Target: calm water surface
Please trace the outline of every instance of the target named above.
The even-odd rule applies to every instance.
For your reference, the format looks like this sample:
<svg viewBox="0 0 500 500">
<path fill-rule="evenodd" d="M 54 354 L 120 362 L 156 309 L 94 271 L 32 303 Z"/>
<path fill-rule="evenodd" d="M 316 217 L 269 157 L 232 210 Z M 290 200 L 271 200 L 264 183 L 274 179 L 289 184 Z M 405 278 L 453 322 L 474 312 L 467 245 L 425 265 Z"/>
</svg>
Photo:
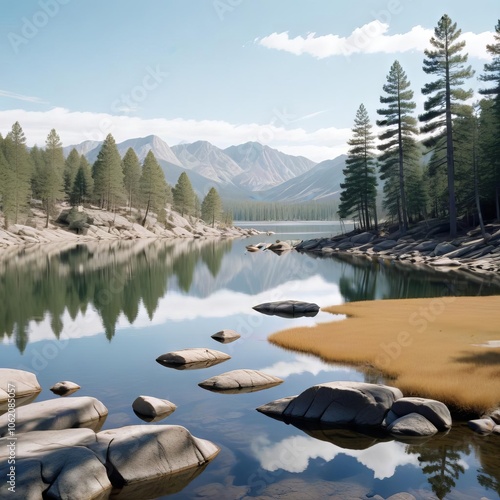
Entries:
<svg viewBox="0 0 500 500">
<path fill-rule="evenodd" d="M 35 371 L 44 390 L 37 400 L 52 399 L 49 387 L 59 380 L 72 380 L 83 387 L 76 396 L 91 395 L 102 401 L 110 410 L 104 428 L 144 423 L 132 412 L 131 404 L 138 395 L 149 395 L 172 400 L 179 408 L 161 424 L 181 424 L 195 435 L 213 441 L 221 447 L 221 453 L 197 478 L 169 498 L 237 499 L 242 498 L 367 498 L 378 494 L 385 498 L 400 491 L 409 491 L 419 499 L 439 498 L 458 499 L 500 498 L 500 466 L 498 438 L 476 436 L 459 421 L 450 432 L 423 442 L 405 443 L 336 431 L 323 432 L 302 430 L 256 413 L 255 407 L 281 397 L 297 394 L 311 385 L 336 380 L 381 381 L 375 374 L 367 375 L 346 367 L 324 363 L 314 357 L 281 350 L 267 342 L 268 335 L 283 328 L 335 319 L 324 312 L 313 318 L 293 320 L 259 315 L 250 308 L 258 303 L 284 299 L 307 300 L 325 306 L 354 300 L 500 293 L 499 287 L 488 280 L 478 280 L 455 274 L 433 273 L 358 260 L 321 259 L 292 252 L 279 256 L 269 252 L 247 253 L 247 244 L 280 239 L 303 239 L 337 233 L 339 228 L 333 224 L 283 224 L 259 227 L 281 234 L 229 241 L 196 240 L 95 243 L 64 248 L 48 246 L 0 253 L 0 331 L 4 336 L 0 349 L 0 366 Z M 197 387 L 199 382 L 218 373 L 240 368 L 258 369 L 285 379 L 282 385 L 255 393 L 231 395 L 212 393 Z M 154 362 L 161 353 L 189 347 L 209 347 L 229 353 L 233 358 L 222 364 L 203 370 L 176 371 Z M 209 337 L 222 328 L 233 328 L 243 335 L 236 343 L 221 345 Z"/>
</svg>

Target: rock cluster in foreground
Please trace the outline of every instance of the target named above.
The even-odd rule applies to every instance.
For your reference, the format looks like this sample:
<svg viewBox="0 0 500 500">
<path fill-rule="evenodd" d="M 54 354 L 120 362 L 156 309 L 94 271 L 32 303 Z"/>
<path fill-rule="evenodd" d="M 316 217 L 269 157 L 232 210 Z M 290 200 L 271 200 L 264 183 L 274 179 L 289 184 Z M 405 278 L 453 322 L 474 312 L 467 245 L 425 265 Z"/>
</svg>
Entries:
<svg viewBox="0 0 500 500">
<path fill-rule="evenodd" d="M 446 405 L 438 401 L 422 398 L 404 397 L 399 389 L 385 385 L 346 381 L 320 384 L 313 386 L 296 396 L 280 399 L 261 406 L 257 410 L 262 413 L 285 421 L 301 420 L 326 425 L 345 425 L 359 427 L 379 428 L 397 436 L 430 436 L 450 428 L 452 423 L 451 415 Z"/>
<path fill-rule="evenodd" d="M 442 270 L 461 268 L 480 273 L 500 273 L 500 224 L 491 224 L 486 227 L 487 237 L 483 239 L 480 232 L 477 228 L 464 235 L 448 241 L 446 233 L 449 229 L 448 225 L 439 221 L 425 221 L 410 229 L 403 235 L 399 231 L 383 235 L 372 232 L 357 233 L 353 232 L 331 238 L 321 238 L 304 241 L 295 246 L 297 251 L 311 252 L 325 254 L 344 253 L 368 256 L 377 256 L 394 260 L 416 264 L 426 264 Z"/>
</svg>

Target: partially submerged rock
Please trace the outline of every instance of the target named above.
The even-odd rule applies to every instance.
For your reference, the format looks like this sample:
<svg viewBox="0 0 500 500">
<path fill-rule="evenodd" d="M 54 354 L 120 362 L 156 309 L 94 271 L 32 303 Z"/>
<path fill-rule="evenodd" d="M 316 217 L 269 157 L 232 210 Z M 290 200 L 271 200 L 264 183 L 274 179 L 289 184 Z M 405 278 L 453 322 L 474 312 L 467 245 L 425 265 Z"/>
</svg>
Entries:
<svg viewBox="0 0 500 500">
<path fill-rule="evenodd" d="M 67 396 L 74 393 L 81 388 L 78 384 L 70 381 L 62 381 L 57 383 L 49 389 L 54 393 L 61 396 Z"/>
<path fill-rule="evenodd" d="M 317 315 L 320 309 L 317 304 L 292 300 L 288 300 L 286 301 L 280 301 L 264 303 L 254 306 L 253 309 L 261 313 L 268 315 L 275 315 L 287 318 L 294 318 L 306 316 L 309 317 L 313 317 Z"/>
<path fill-rule="evenodd" d="M 431 436 L 437 433 L 438 429 L 426 418 L 418 413 L 409 413 L 393 421 L 387 428 L 388 431 L 393 434 L 398 436 Z"/>
<path fill-rule="evenodd" d="M 15 399 L 24 398 L 29 396 L 36 395 L 42 390 L 35 374 L 27 371 L 14 369 L 0 368 L 0 408 L 10 399 Z"/>
<path fill-rule="evenodd" d="M 278 254 L 289 251 L 293 249 L 293 246 L 289 243 L 285 241 L 277 241 L 277 242 L 270 245 L 269 245 L 267 249 L 272 251 Z"/>
<path fill-rule="evenodd" d="M 108 412 L 107 408 L 97 399 L 90 397 L 76 397 L 65 399 L 54 399 L 31 404 L 27 406 L 21 407 L 16 409 L 16 434 L 32 431 L 45 430 L 59 430 L 71 428 L 82 427 L 90 428 L 95 430 L 101 427 Z M 0 436 L 2 437 L 8 434 L 8 414 L 0 416 Z"/>
<path fill-rule="evenodd" d="M 220 375 L 212 377 L 198 384 L 202 388 L 217 392 L 232 393 L 252 392 L 272 387 L 282 383 L 283 379 L 255 370 L 245 369 L 241 369 L 224 373 Z"/>
<path fill-rule="evenodd" d="M 153 421 L 149 419 L 159 420 L 173 413 L 177 407 L 175 404 L 167 400 L 157 398 L 149 396 L 145 396 L 141 395 L 135 399 L 132 405 L 133 410 L 141 418 L 145 417 L 149 421 Z"/>
<path fill-rule="evenodd" d="M 496 426 L 495 422 L 490 418 L 484 418 L 478 419 L 468 421 L 467 426 L 475 432 L 480 434 L 485 435 L 491 434 Z"/>
<path fill-rule="evenodd" d="M 224 344 L 226 343 L 230 343 L 235 341 L 241 337 L 239 333 L 238 334 L 235 330 L 229 329 L 224 329 L 212 335 L 211 338 L 212 338 L 217 341 Z"/>
<path fill-rule="evenodd" d="M 180 369 L 191 369 L 204 368 L 216 365 L 231 358 L 228 354 L 216 350 L 204 348 L 189 348 L 170 352 L 157 357 L 156 361 L 164 366 Z"/>
<path fill-rule="evenodd" d="M 247 251 L 250 252 L 257 252 L 261 249 L 260 248 L 254 245 L 247 245 L 246 248 Z"/>
<path fill-rule="evenodd" d="M 405 397 L 397 400 L 392 406 L 389 413 L 386 418 L 385 423 L 388 427 L 395 420 L 403 416 L 413 413 L 418 413 L 424 417 L 440 431 L 448 430 L 452 424 L 452 418 L 449 410 L 444 403 L 430 399 L 414 397 Z"/>
</svg>

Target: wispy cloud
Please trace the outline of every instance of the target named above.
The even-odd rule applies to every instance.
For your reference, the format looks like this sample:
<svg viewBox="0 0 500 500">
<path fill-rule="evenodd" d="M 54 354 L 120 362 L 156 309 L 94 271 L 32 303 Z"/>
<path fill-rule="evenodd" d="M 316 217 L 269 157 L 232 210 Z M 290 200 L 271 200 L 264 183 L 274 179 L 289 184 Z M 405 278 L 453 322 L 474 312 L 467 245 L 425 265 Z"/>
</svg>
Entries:
<svg viewBox="0 0 500 500">
<path fill-rule="evenodd" d="M 352 54 L 399 53 L 414 51 L 422 52 L 429 47 L 429 40 L 434 34 L 434 30 L 417 25 L 405 33 L 388 35 L 389 25 L 376 20 L 353 30 L 349 36 L 345 37 L 334 34 L 316 36 L 315 32 L 302 36 L 290 37 L 288 32 L 273 33 L 265 37 L 256 39 L 255 43 L 271 49 L 284 51 L 296 55 L 308 54 L 318 59 L 341 55 L 348 56 Z M 486 44 L 493 42 L 493 32 L 476 33 L 468 32 L 462 35 L 467 44 L 466 49 L 470 56 L 485 59 L 491 58 L 486 51 Z"/>
<path fill-rule="evenodd" d="M 320 161 L 333 158 L 345 152 L 347 141 L 351 133 L 350 129 L 331 127 L 309 131 L 302 127 L 288 127 L 282 124 L 263 124 L 251 123 L 235 124 L 219 120 L 165 119 L 161 118 L 145 119 L 135 116 L 100 113 L 71 111 L 63 108 L 54 108 L 47 111 L 29 111 L 18 109 L 0 111 L 0 133 L 7 133 L 14 122 L 19 121 L 26 135 L 28 144 L 43 145 L 50 128 L 56 128 L 65 146 L 81 143 L 86 140 L 103 140 L 109 132 L 119 142 L 135 137 L 142 137 L 153 134 L 158 135 L 171 146 L 182 142 L 193 142 L 202 139 L 222 148 L 251 141 L 257 141 L 290 154 L 303 155 L 315 161 Z"/>
<path fill-rule="evenodd" d="M 4 97 L 17 100 L 28 102 L 43 104 L 47 104 L 47 101 L 45 101 L 37 97 L 33 96 L 28 96 L 9 91 L 3 90 L 0 89 L 0 97 Z"/>
</svg>

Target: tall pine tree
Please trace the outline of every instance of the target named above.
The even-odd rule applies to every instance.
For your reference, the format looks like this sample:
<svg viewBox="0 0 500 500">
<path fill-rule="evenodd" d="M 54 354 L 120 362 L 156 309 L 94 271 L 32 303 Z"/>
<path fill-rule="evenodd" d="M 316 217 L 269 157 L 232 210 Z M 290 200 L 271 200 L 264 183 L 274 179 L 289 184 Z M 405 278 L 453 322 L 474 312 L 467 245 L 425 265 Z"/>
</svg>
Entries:
<svg viewBox="0 0 500 500">
<path fill-rule="evenodd" d="M 74 147 L 69 154 L 65 161 L 64 172 L 64 189 L 66 194 L 68 198 L 70 197 L 72 192 L 74 181 L 80 166 L 80 155 Z"/>
<path fill-rule="evenodd" d="M 455 196 L 455 176 L 453 130 L 453 117 L 463 114 L 463 102 L 473 96 L 472 90 L 464 90 L 462 86 L 467 78 L 472 77 L 474 73 L 470 66 L 465 67 L 468 57 L 461 52 L 465 46 L 465 41 L 458 41 L 461 35 L 461 30 L 457 26 L 446 14 L 441 17 L 430 41 L 433 49 L 425 51 L 425 56 L 423 69 L 427 74 L 434 75 L 438 78 L 423 87 L 422 93 L 428 97 L 424 105 L 425 112 L 418 118 L 424 123 L 421 130 L 424 133 L 430 133 L 434 135 L 423 144 L 429 147 L 436 146 L 436 139 L 446 136 L 446 157 L 449 203 L 450 236 L 455 237 L 457 232 L 457 214 Z"/>
<path fill-rule="evenodd" d="M 182 172 L 179 177 L 177 183 L 173 189 L 173 208 L 184 216 L 193 214 L 195 203 L 195 194 L 188 176 L 185 172 Z"/>
<path fill-rule="evenodd" d="M 164 220 L 168 186 L 165 177 L 164 173 L 157 161 L 152 151 L 149 151 L 143 163 L 142 171 L 140 179 L 140 187 L 142 196 L 146 209 L 142 224 L 144 226 L 150 211 L 156 212 L 158 216 L 158 220 Z"/>
<path fill-rule="evenodd" d="M 217 190 L 212 186 L 209 191 L 203 200 L 201 207 L 201 217 L 207 224 L 211 224 L 213 228 L 216 221 L 220 221 L 222 216 L 222 202 Z"/>
<path fill-rule="evenodd" d="M 94 196 L 101 208 L 105 208 L 109 210 L 114 209 L 122 198 L 124 193 L 123 178 L 123 172 L 121 164 L 121 158 L 117 148 L 116 143 L 112 135 L 108 134 L 98 154 L 98 156 L 93 166 Z"/>
<path fill-rule="evenodd" d="M 417 120 L 411 115 L 416 106 L 407 76 L 399 62 L 395 61 L 392 65 L 383 89 L 386 95 L 380 97 L 380 102 L 387 107 L 376 110 L 383 118 L 377 121 L 378 126 L 383 127 L 383 131 L 379 136 L 381 143 L 377 148 L 383 153 L 379 159 L 380 163 L 381 178 L 386 180 L 386 195 L 385 206 L 394 205 L 399 222 L 400 228 L 404 233 L 408 228 L 408 211 L 406 177 L 406 171 L 416 168 L 415 162 L 419 156 L 415 138 L 418 133 Z"/>
<path fill-rule="evenodd" d="M 357 111 L 351 138 L 348 142 L 349 148 L 346 167 L 343 171 L 346 180 L 341 185 L 342 190 L 338 212 L 341 218 L 346 218 L 352 215 L 357 214 L 361 228 L 365 230 L 371 229 L 373 218 L 376 226 L 376 190 L 377 182 L 375 171 L 374 137 L 371 130 L 372 128 L 366 108 L 362 103 Z"/>
<path fill-rule="evenodd" d="M 129 208 L 130 214 L 133 206 L 137 207 L 137 202 L 139 201 L 140 191 L 140 187 L 141 167 L 140 162 L 135 152 L 132 148 L 129 148 L 125 154 L 122 161 L 122 165 L 124 177 L 124 185 L 127 197 L 127 201 Z"/>
</svg>

